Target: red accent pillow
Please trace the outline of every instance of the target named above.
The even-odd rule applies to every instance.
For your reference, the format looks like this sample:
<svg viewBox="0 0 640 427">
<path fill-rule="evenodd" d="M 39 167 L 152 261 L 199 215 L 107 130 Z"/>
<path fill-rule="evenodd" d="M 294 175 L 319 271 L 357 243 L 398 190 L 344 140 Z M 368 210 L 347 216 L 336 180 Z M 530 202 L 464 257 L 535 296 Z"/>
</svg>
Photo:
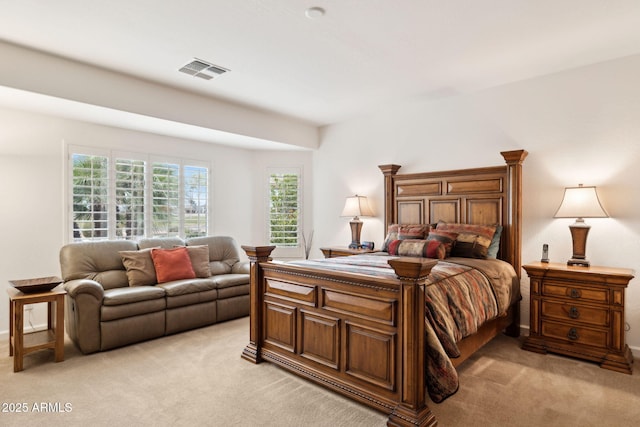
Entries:
<svg viewBox="0 0 640 427">
<path fill-rule="evenodd" d="M 394 240 L 415 239 L 424 239 L 428 233 L 430 225 L 426 224 L 391 224 L 388 228 L 388 233 L 385 239 L 382 250 L 389 253 L 388 248 L 389 243 Z"/>
<path fill-rule="evenodd" d="M 388 252 L 391 255 L 432 258 L 435 259 L 444 259 L 446 255 L 446 250 L 444 245 L 441 241 L 433 240 L 430 241 L 426 240 L 406 239 L 402 240 L 394 240 L 389 243 Z"/>
<path fill-rule="evenodd" d="M 196 277 L 187 248 L 185 246 L 171 249 L 152 249 L 151 254 L 156 273 L 158 283 L 163 283 L 175 280 L 188 279 L 192 279 Z"/>
</svg>

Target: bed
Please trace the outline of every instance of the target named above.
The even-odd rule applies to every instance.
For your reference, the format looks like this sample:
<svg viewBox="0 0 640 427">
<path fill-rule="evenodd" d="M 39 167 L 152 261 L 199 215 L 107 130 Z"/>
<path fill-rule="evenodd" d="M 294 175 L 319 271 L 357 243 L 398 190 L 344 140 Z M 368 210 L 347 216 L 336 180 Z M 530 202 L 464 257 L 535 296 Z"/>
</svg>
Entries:
<svg viewBox="0 0 640 427">
<path fill-rule="evenodd" d="M 525 150 L 500 152 L 507 165 L 437 172 L 399 174 L 400 165 L 383 165 L 385 234 L 389 235 L 390 224 L 448 224 L 493 225 L 502 227 L 496 259 L 486 263 L 470 258 L 460 261 L 456 258 L 437 259 L 397 256 L 390 254 L 327 260 L 332 266 L 298 263 L 282 263 L 269 259 L 274 246 L 242 246 L 250 260 L 251 286 L 250 341 L 241 356 L 254 363 L 267 361 L 388 414 L 388 426 L 436 426 L 437 422 L 427 403 L 427 394 L 434 396 L 428 385 L 440 376 L 446 390 L 435 395 L 444 398 L 458 385 L 446 365 L 455 368 L 491 339 L 504 331 L 511 336 L 519 336 L 519 280 L 521 267 L 522 165 L 527 154 Z M 438 322 L 432 323 L 432 291 L 445 270 L 476 270 L 476 264 L 496 264 L 507 263 L 513 271 L 512 292 L 497 308 L 498 313 L 477 327 L 473 333 L 454 343 L 455 357 L 447 357 L 437 348 L 450 346 L 439 341 Z M 344 267 L 353 262 L 357 267 Z"/>
</svg>

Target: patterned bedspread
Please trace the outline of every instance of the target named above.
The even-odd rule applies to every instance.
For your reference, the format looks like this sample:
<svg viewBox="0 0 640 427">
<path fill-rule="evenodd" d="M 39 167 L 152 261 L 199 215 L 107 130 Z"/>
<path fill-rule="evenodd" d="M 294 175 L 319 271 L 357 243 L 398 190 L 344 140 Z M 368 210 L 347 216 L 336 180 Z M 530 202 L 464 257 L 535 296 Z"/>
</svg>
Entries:
<svg viewBox="0 0 640 427">
<path fill-rule="evenodd" d="M 427 348 L 426 364 L 428 392 L 433 402 L 440 402 L 456 392 L 458 388 L 458 378 L 457 373 L 450 359 L 460 356 L 457 344 L 462 339 L 473 334 L 487 321 L 505 314 L 511 303 L 520 299 L 519 284 L 513 267 L 508 263 L 498 260 L 481 260 L 462 258 L 449 258 L 438 262 L 429 275 L 425 292 L 425 320 Z M 377 254 L 291 262 L 295 265 L 383 277 L 396 278 L 394 271 L 387 262 L 396 257 Z"/>
</svg>

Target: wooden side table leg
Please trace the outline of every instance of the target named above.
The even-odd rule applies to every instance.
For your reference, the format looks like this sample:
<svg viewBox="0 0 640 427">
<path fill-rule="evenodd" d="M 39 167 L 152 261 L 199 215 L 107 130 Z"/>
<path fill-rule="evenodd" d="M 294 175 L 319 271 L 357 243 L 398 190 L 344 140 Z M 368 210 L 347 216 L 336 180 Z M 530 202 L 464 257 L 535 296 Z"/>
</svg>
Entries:
<svg viewBox="0 0 640 427">
<path fill-rule="evenodd" d="M 14 347 L 13 351 L 14 363 L 14 372 L 18 372 L 23 370 L 24 344 L 24 323 L 23 319 L 24 313 L 24 304 L 19 300 L 14 302 L 14 316 L 15 318 L 12 330 L 13 330 Z"/>
<path fill-rule="evenodd" d="M 61 295 L 56 298 L 55 305 L 55 313 L 56 317 L 55 322 L 55 362 L 62 362 L 64 359 L 64 295 Z M 53 321 L 52 316 L 50 311 L 50 321 Z M 49 303 L 50 309 L 52 303 Z"/>
<path fill-rule="evenodd" d="M 13 342 L 14 332 L 14 301 L 10 300 L 9 303 L 9 316 L 10 320 L 9 329 L 9 356 L 13 356 L 14 352 L 14 346 Z"/>
<path fill-rule="evenodd" d="M 54 307 L 54 304 L 57 300 L 57 296 L 55 300 L 49 300 L 47 303 L 47 328 L 51 330 L 53 330 L 54 326 L 54 318 L 55 310 L 57 306 L 57 302 Z"/>
</svg>

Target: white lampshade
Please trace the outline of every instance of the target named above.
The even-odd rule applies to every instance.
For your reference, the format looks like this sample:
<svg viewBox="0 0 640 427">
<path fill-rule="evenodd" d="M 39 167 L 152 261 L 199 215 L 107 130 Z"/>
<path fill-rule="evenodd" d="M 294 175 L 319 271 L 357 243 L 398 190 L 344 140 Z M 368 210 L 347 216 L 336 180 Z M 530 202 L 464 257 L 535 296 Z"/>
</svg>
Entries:
<svg viewBox="0 0 640 427">
<path fill-rule="evenodd" d="M 565 188 L 564 196 L 560 206 L 554 216 L 556 218 L 604 218 L 609 216 L 600 203 L 595 186 L 583 186 L 581 184 L 577 187 L 569 187 Z"/>
<path fill-rule="evenodd" d="M 342 212 L 341 216 L 346 217 L 352 217 L 356 218 L 362 216 L 373 216 L 373 212 L 369 206 L 366 196 L 362 196 L 354 195 L 356 196 L 347 197 L 344 208 Z"/>
</svg>

